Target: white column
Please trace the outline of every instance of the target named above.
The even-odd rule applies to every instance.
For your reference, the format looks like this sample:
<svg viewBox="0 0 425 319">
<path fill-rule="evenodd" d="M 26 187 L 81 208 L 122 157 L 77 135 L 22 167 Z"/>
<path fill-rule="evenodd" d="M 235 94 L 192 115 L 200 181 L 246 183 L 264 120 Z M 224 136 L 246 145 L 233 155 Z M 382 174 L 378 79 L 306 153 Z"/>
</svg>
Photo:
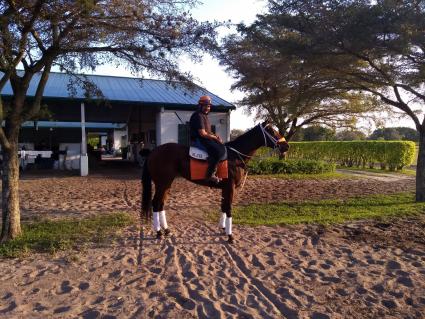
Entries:
<svg viewBox="0 0 425 319">
<path fill-rule="evenodd" d="M 156 146 L 158 146 L 162 144 L 162 131 L 161 133 L 162 128 L 162 124 L 164 111 L 164 107 L 161 107 L 161 111 L 156 114 L 156 126 L 155 124 L 156 132 Z"/>
<path fill-rule="evenodd" d="M 230 125 L 230 120 L 231 110 L 229 110 L 226 115 L 226 121 L 227 119 L 226 124 L 226 140 L 224 141 L 230 141 L 230 136 L 231 132 Z"/>
<path fill-rule="evenodd" d="M 83 176 L 87 176 L 88 174 L 88 165 L 87 144 L 86 138 L 85 121 L 85 106 L 83 102 L 81 104 L 81 127 L 82 131 L 81 144 L 80 165 L 80 175 Z"/>
</svg>

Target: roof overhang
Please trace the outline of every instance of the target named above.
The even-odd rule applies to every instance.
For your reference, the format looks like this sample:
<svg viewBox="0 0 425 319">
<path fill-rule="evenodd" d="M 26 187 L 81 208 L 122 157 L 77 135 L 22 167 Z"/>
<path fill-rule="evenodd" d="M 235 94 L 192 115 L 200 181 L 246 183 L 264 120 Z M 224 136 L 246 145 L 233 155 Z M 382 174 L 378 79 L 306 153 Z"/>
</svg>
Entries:
<svg viewBox="0 0 425 319">
<path fill-rule="evenodd" d="M 29 127 L 34 128 L 32 127 L 47 128 L 81 128 L 82 124 L 81 122 L 74 122 L 52 121 L 27 121 L 22 124 L 22 127 L 26 128 Z M 85 127 L 91 129 L 89 128 L 102 129 L 124 129 L 128 123 L 105 123 L 85 122 Z"/>
</svg>

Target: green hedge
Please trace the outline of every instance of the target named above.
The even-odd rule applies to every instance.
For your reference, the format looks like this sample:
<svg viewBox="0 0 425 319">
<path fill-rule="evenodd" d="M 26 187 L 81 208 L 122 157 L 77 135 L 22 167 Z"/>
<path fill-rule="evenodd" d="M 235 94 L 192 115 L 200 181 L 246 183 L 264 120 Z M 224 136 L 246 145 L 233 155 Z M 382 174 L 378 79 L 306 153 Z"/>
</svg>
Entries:
<svg viewBox="0 0 425 319">
<path fill-rule="evenodd" d="M 344 166 L 373 167 L 377 164 L 383 169 L 388 168 L 391 170 L 401 169 L 413 162 L 415 153 L 415 143 L 410 141 L 318 141 L 314 142 L 294 142 L 290 143 L 290 149 L 286 157 L 293 159 L 299 159 L 322 160 L 339 164 Z"/>
<path fill-rule="evenodd" d="M 335 169 L 335 164 L 323 161 L 309 160 L 296 160 L 292 159 L 288 160 L 280 160 L 276 158 L 271 157 L 260 160 L 253 160 L 248 163 L 248 168 L 250 173 L 253 174 L 263 175 L 268 174 L 316 174 L 329 172 L 333 172 Z"/>
</svg>

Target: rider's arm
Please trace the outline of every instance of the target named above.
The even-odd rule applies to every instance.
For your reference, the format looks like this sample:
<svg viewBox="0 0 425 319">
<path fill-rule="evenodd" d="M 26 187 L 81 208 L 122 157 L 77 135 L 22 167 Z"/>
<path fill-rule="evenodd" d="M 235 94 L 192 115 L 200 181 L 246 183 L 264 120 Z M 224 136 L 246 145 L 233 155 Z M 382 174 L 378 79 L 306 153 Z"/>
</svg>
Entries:
<svg viewBox="0 0 425 319">
<path fill-rule="evenodd" d="M 199 129 L 198 132 L 201 137 L 209 139 L 216 141 L 220 143 L 222 143 L 221 138 L 213 134 L 209 134 L 205 129 Z"/>
</svg>

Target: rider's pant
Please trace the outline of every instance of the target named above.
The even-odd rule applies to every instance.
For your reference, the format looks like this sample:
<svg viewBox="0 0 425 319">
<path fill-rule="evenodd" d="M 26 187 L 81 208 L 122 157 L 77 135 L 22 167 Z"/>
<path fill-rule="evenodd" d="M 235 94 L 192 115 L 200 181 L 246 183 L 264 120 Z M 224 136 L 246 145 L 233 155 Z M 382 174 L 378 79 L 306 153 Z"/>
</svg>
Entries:
<svg viewBox="0 0 425 319">
<path fill-rule="evenodd" d="M 208 157 L 208 164 L 207 177 L 209 177 L 213 175 L 216 169 L 219 160 L 223 158 L 226 152 L 225 146 L 222 144 L 218 142 L 208 139 L 202 139 L 204 138 L 200 139 L 201 144 L 207 149 Z"/>
</svg>

